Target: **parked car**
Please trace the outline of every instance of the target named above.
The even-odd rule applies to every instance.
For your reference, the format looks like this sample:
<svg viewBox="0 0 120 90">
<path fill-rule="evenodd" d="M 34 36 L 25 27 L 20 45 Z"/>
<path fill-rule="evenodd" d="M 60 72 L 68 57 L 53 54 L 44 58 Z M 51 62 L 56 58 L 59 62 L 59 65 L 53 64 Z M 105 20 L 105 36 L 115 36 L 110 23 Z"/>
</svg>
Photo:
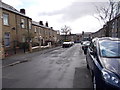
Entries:
<svg viewBox="0 0 120 90">
<path fill-rule="evenodd" d="M 70 41 L 68 42 L 63 42 L 62 46 L 63 48 L 68 47 L 70 47 L 75 43 Z"/>
<path fill-rule="evenodd" d="M 82 45 L 82 49 L 84 52 L 85 55 L 87 53 L 87 49 L 90 44 L 90 41 L 84 41 Z"/>
<path fill-rule="evenodd" d="M 97 89 L 104 90 L 110 90 L 108 89 L 115 90 L 120 90 L 120 39 L 118 38 L 102 37 L 104 38 L 99 38 L 93 39 L 88 48 L 86 58 L 87 66 L 89 69 L 92 77 L 93 85 L 94 89 L 97 90 Z"/>
<path fill-rule="evenodd" d="M 87 41 L 91 41 L 92 38 L 90 37 L 84 37 L 82 41 L 81 40 L 81 44 L 82 46 L 83 42 Z"/>
<path fill-rule="evenodd" d="M 73 43 L 75 42 L 71 41 L 71 46 L 75 44 Z"/>
</svg>

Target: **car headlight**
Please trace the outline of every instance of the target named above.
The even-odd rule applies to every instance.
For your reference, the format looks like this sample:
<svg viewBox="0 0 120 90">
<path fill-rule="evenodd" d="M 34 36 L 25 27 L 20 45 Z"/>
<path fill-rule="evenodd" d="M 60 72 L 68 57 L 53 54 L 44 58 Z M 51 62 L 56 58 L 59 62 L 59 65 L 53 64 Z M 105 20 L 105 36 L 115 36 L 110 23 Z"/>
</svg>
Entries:
<svg viewBox="0 0 120 90">
<path fill-rule="evenodd" d="M 102 72 L 103 77 L 106 82 L 119 87 L 120 85 L 120 81 L 118 77 L 113 73 L 107 70 L 103 69 Z"/>
</svg>

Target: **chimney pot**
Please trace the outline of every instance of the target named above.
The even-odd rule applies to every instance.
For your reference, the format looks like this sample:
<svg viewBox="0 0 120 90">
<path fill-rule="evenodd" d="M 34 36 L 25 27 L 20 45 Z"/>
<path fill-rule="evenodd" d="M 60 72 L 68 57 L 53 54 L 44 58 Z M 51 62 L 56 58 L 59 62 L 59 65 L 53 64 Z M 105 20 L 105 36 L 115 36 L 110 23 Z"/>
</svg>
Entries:
<svg viewBox="0 0 120 90">
<path fill-rule="evenodd" d="M 25 14 L 25 12 L 26 14 L 25 9 L 20 9 L 20 13 Z"/>
<path fill-rule="evenodd" d="M 48 23 L 47 20 L 45 25 L 47 26 L 45 27 L 48 27 Z"/>
<path fill-rule="evenodd" d="M 53 27 L 50 28 L 53 30 Z"/>
<path fill-rule="evenodd" d="M 40 21 L 39 24 L 42 25 L 43 25 L 43 21 Z"/>
</svg>

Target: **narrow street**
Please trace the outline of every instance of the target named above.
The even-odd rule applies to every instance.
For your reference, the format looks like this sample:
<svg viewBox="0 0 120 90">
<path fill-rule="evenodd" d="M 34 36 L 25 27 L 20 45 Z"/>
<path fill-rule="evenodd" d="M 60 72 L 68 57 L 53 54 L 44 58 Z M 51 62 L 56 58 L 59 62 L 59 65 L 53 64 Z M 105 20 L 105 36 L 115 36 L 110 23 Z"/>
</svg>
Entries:
<svg viewBox="0 0 120 90">
<path fill-rule="evenodd" d="M 62 48 L 46 53 L 34 55 L 35 56 L 31 58 L 31 57 L 27 59 L 30 59 L 29 62 L 26 62 L 18 64 L 13 66 L 7 67 L 2 69 L 3 83 L 3 88 L 92 88 L 91 77 L 89 71 L 86 66 L 85 54 L 84 56 L 82 49 L 81 51 L 81 46 L 80 44 L 76 44 L 69 48 Z"/>
</svg>

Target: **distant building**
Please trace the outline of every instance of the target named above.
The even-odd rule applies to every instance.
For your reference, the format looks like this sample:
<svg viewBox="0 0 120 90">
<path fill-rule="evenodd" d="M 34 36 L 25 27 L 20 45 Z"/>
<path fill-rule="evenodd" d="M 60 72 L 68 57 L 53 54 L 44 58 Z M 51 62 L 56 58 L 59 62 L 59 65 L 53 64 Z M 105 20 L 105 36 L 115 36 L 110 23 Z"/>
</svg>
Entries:
<svg viewBox="0 0 120 90">
<path fill-rule="evenodd" d="M 93 33 L 90 32 L 82 32 L 82 40 L 89 40 L 91 38 L 91 34 Z"/>
<path fill-rule="evenodd" d="M 44 45 L 48 43 L 46 42 L 57 42 L 57 31 L 55 30 L 52 29 L 54 28 L 48 27 L 48 23 L 47 21 L 47 26 L 42 24 L 41 25 L 41 21 L 39 22 L 32 21 L 32 33 L 33 33 L 35 37 L 33 38 L 33 42 L 40 43 L 42 44 L 40 45 Z"/>
<path fill-rule="evenodd" d="M 67 41 L 80 42 L 82 39 L 82 34 L 70 34 L 66 36 L 66 38 L 65 40 L 65 35 L 60 35 L 60 41 L 62 42 L 67 40 Z"/>
<path fill-rule="evenodd" d="M 114 18 L 110 21 L 106 23 L 103 27 L 104 28 L 102 28 L 99 30 L 91 34 L 93 38 L 94 37 L 116 37 L 120 38 L 120 14 Z"/>
<path fill-rule="evenodd" d="M 114 37 L 119 37 L 120 39 L 120 14 L 117 16 L 109 22 L 108 21 L 108 26 L 109 30 L 106 31 L 109 31 L 109 36 Z"/>
</svg>

